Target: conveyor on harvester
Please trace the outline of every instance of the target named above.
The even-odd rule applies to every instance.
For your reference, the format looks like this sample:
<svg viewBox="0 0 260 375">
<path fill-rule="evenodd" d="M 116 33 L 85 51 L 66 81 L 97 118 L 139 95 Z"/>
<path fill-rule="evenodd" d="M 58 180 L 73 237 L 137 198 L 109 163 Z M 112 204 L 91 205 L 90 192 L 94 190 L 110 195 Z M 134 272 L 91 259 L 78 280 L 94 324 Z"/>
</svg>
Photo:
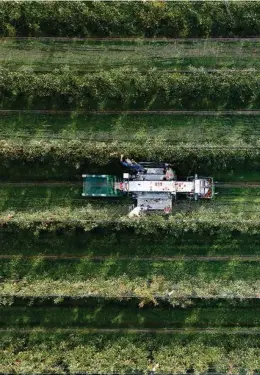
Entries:
<svg viewBox="0 0 260 375">
<path fill-rule="evenodd" d="M 131 208 L 129 216 L 133 216 L 138 215 L 143 212 L 160 211 L 158 212 L 168 213 L 172 212 L 173 202 L 181 196 L 189 200 L 212 199 L 214 195 L 214 182 L 212 177 L 201 177 L 196 174 L 193 176 L 188 176 L 186 179 L 178 180 L 175 172 L 167 163 L 161 164 L 142 162 L 137 165 L 141 165 L 142 169 L 138 171 L 130 169 L 124 173 L 122 178 L 110 175 L 83 174 L 83 191 L 82 196 L 87 197 L 110 197 L 130 195 L 135 202 Z"/>
</svg>

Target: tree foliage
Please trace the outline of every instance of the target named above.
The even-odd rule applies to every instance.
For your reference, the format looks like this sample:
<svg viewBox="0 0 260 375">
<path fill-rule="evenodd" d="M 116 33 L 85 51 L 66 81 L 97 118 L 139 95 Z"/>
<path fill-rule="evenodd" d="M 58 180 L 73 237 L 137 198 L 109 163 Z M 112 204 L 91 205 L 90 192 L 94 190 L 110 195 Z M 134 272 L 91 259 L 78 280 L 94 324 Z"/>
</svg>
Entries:
<svg viewBox="0 0 260 375">
<path fill-rule="evenodd" d="M 216 279 L 208 282 L 198 277 L 191 277 L 179 282 L 175 282 L 168 280 L 163 276 L 155 276 L 150 279 L 149 286 L 146 278 L 137 277 L 133 278 L 124 275 L 119 277 L 111 277 L 107 278 L 103 277 L 87 279 L 83 281 L 78 281 L 54 280 L 49 278 L 41 279 L 28 280 L 24 278 L 20 280 L 7 280 L 1 283 L 0 292 L 0 297 L 41 298 L 43 299 L 71 297 L 76 299 L 84 297 L 91 297 L 109 299 L 138 299 L 141 306 L 152 302 L 156 305 L 161 300 L 168 302 L 174 306 L 184 304 L 195 298 L 210 299 L 217 299 L 221 298 L 232 299 L 241 299 L 258 298 L 260 291 L 260 282 L 249 280 L 240 280 L 228 281 L 220 279 Z"/>
<path fill-rule="evenodd" d="M 231 73 L 224 71 L 210 73 L 200 69 L 193 69 L 188 73 L 176 73 L 162 72 L 151 69 L 146 72 L 142 72 L 134 68 L 122 68 L 83 74 L 73 72 L 69 69 L 56 70 L 50 73 L 37 73 L 26 70 L 14 71 L 2 68 L 0 72 L 1 108 L 42 109 L 73 109 L 96 110 L 114 109 L 118 110 L 137 109 L 145 110 L 156 109 L 191 110 L 256 109 L 260 106 L 260 85 L 259 74 L 253 70 L 249 71 Z"/>
<path fill-rule="evenodd" d="M 39 211 L 32 211 L 2 212 L 0 218 L 0 226 L 9 227 L 11 231 L 17 231 L 17 229 L 29 229 L 37 231 L 56 231 L 61 228 L 68 230 L 82 229 L 85 231 L 90 231 L 95 228 L 109 228 L 116 231 L 127 230 L 134 231 L 139 234 L 146 234 L 153 233 L 173 235 L 177 237 L 182 236 L 184 232 L 201 233 L 204 231 L 209 231 L 213 234 L 219 232 L 227 233 L 234 232 L 248 234 L 258 234 L 260 229 L 260 222 L 258 212 L 232 212 L 228 209 L 220 211 L 213 208 L 201 207 L 193 211 L 176 213 L 167 217 L 158 215 L 144 216 L 133 219 L 117 214 L 113 214 L 113 209 L 107 208 L 96 210 L 90 204 L 86 207 L 80 209 L 76 208 L 61 208 L 53 210 Z"/>
<path fill-rule="evenodd" d="M 260 148 L 246 143 L 240 143 L 239 147 L 213 144 L 211 143 L 196 145 L 189 143 L 170 144 L 164 140 L 141 137 L 138 142 L 128 141 L 113 141 L 109 142 L 74 139 L 69 140 L 59 139 L 55 139 L 55 134 L 52 139 L 45 140 L 30 138 L 24 143 L 24 139 L 14 138 L 8 138 L 0 140 L 0 160 L 4 172 L 4 167 L 10 170 L 20 164 L 25 165 L 29 162 L 43 164 L 47 170 L 50 164 L 62 170 L 65 166 L 71 167 L 75 175 L 81 172 L 85 172 L 90 169 L 94 170 L 101 166 L 110 168 L 110 173 L 114 173 L 115 166 L 120 167 L 119 161 L 121 152 L 137 160 L 148 160 L 156 162 L 162 162 L 166 161 L 173 164 L 183 174 L 190 170 L 191 159 L 195 170 L 200 173 L 207 174 L 214 174 L 215 171 L 232 170 L 236 170 L 238 166 L 247 170 L 254 170 L 260 167 Z"/>
<path fill-rule="evenodd" d="M 192 334 L 172 335 L 122 334 L 88 334 L 71 330 L 64 333 L 54 331 L 50 332 L 33 330 L 30 332 L 16 333 L 8 331 L 2 334 L 2 343 L 0 372 L 5 373 L 57 373 L 61 374 L 69 372 L 73 374 L 85 373 L 128 374 L 141 373 L 147 375 L 155 365 L 159 374 L 180 373 L 185 373 L 192 370 L 197 374 L 214 369 L 214 372 L 227 373 L 236 375 L 242 372 L 252 374 L 260 370 L 260 357 L 258 337 L 233 335 Z"/>
<path fill-rule="evenodd" d="M 29 2 L 13 2 L 2 2 L 0 9 L 1 14 L 0 33 L 4 36 L 50 36 L 73 37 L 102 37 L 106 36 L 125 37 L 197 37 L 201 38 L 214 37 L 242 37 L 259 35 L 260 27 L 260 2 L 244 1 L 226 3 L 222 1 L 213 2 L 207 1 L 194 2 L 190 1 L 166 2 L 159 1 L 141 2 L 103 2 L 71 1 L 61 2 L 57 1 Z"/>
</svg>

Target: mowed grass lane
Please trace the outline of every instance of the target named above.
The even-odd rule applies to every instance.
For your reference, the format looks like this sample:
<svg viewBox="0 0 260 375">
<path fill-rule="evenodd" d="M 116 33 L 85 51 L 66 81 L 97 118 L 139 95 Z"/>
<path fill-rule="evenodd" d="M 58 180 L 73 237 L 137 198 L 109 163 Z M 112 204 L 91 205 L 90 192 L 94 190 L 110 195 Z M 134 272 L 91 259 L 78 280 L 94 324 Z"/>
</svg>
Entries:
<svg viewBox="0 0 260 375">
<path fill-rule="evenodd" d="M 225 302 L 215 302 L 215 306 L 189 306 L 185 308 L 164 308 L 160 307 L 140 308 L 132 303 L 117 303 L 110 302 L 104 303 L 86 302 L 84 307 L 75 305 L 70 307 L 66 306 L 47 306 L 41 307 L 33 306 L 27 307 L 15 305 L 11 307 L 6 306 L 2 310 L 1 317 L 0 328 L 25 328 L 29 327 L 34 328 L 38 327 L 45 328 L 108 328 L 182 328 L 199 327 L 203 328 L 224 327 L 228 328 L 235 327 L 259 327 L 260 323 L 260 307 L 253 303 L 246 305 L 241 303 L 233 304 Z"/>
<path fill-rule="evenodd" d="M 199 40 L 146 41 L 141 39 L 134 41 L 125 41 L 105 40 L 101 41 L 75 40 L 40 39 L 0 39 L 0 63 L 15 70 L 28 68 L 38 71 L 50 71 L 56 68 L 62 69 L 66 66 L 81 71 L 94 71 L 105 68 L 126 67 L 137 67 L 145 70 L 151 68 L 171 70 L 188 70 L 192 67 L 210 69 L 260 69 L 260 40 L 237 40 L 233 41 Z"/>
<path fill-rule="evenodd" d="M 30 283 L 36 280 L 43 280 L 47 279 L 52 280 L 69 281 L 73 283 L 93 278 L 119 278 L 125 275 L 130 279 L 134 279 L 139 277 L 144 280 L 151 280 L 154 278 L 162 276 L 167 280 L 177 283 L 181 281 L 187 281 L 196 280 L 212 282 L 216 279 L 220 279 L 227 282 L 235 280 L 242 280 L 253 281 L 257 279 L 260 269 L 260 262 L 232 260 L 227 261 L 221 260 L 212 262 L 191 260 L 165 261 L 159 260 L 127 259 L 124 260 L 111 258 L 107 260 L 100 260 L 94 261 L 88 258 L 76 259 L 45 259 L 40 257 L 30 259 L 26 259 L 21 257 L 17 257 L 9 259 L 1 259 L 1 272 L 3 280 L 5 281 L 26 279 Z"/>
<path fill-rule="evenodd" d="M 232 233 L 215 233 L 214 236 L 207 232 L 201 233 L 183 232 L 180 237 L 166 236 L 159 238 L 155 235 L 140 236 L 125 232 L 107 232 L 101 229 L 90 232 L 77 231 L 56 233 L 42 232 L 36 236 L 31 230 L 21 229 L 15 235 L 6 228 L 2 228 L 0 233 L 1 237 L 1 254 L 9 256 L 36 256 L 41 255 L 45 256 L 88 257 L 110 257 L 115 260 L 121 257 L 133 258 L 147 258 L 154 259 L 164 257 L 170 258 L 175 256 L 186 257 L 207 256 L 211 257 L 226 256 L 234 257 L 245 256 L 259 256 L 260 236 Z"/>
<path fill-rule="evenodd" d="M 90 198 L 82 197 L 82 183 L 80 182 L 72 183 L 59 184 L 59 182 L 42 184 L 33 183 L 29 184 L 0 184 L 0 211 L 33 211 L 49 209 L 54 211 L 59 207 L 72 208 L 86 208 L 90 206 L 97 210 L 102 208 L 106 208 L 119 214 L 127 214 L 128 211 L 127 204 L 130 204 L 129 199 L 111 198 L 104 199 L 100 198 Z"/>
<path fill-rule="evenodd" d="M 167 115 L 159 114 L 88 114 L 82 114 L 75 112 L 66 113 L 62 114 L 58 113 L 49 113 L 19 112 L 6 112 L 0 113 L 0 136 L 3 140 L 6 137 L 32 139 L 36 138 L 45 139 L 82 139 L 82 141 L 111 141 L 134 142 L 149 139 L 159 139 L 171 144 L 185 143 L 194 144 L 213 144 L 221 146 L 231 146 L 239 147 L 245 144 L 259 146 L 260 132 L 260 115 L 248 115 L 237 114 L 229 115 L 221 115 L 221 113 L 214 115 L 193 115 L 173 114 Z"/>
<path fill-rule="evenodd" d="M 0 212 L 10 210 L 15 212 L 23 210 L 28 211 L 45 210 L 59 207 L 76 208 L 85 208 L 90 205 L 95 209 L 104 208 L 116 211 L 120 214 L 126 215 L 130 206 L 134 202 L 129 196 L 121 197 L 100 197 L 92 198 L 82 197 L 82 181 L 70 182 L 52 182 L 42 182 L 36 183 L 32 182 L 22 183 L 0 183 Z M 197 210 L 203 207 L 216 212 L 223 211 L 228 211 L 240 213 L 255 213 L 260 212 L 260 187 L 234 188 L 222 188 L 217 186 L 215 190 L 219 193 L 211 200 L 190 201 L 181 199 L 174 202 L 173 209 L 173 213 L 184 211 L 188 212 Z"/>
<path fill-rule="evenodd" d="M 168 237 L 160 238 L 151 235 L 147 236 L 134 236 L 129 233 L 107 233 L 101 230 L 90 233 L 74 232 L 68 233 L 66 232 L 61 235 L 53 233 L 42 233 L 38 236 L 34 236 L 31 231 L 21 230 L 14 236 L 12 232 L 2 229 L 1 232 L 1 243 L 2 255 L 15 255 L 25 256 L 50 255 L 78 257 L 107 256 L 115 259 L 121 256 L 141 258 L 184 256 L 231 256 L 231 257 L 251 255 L 259 255 L 260 235 L 239 235 L 231 233 L 227 234 L 216 233 L 213 237 L 206 233 L 197 234 L 189 233 L 183 233 L 180 238 Z"/>
</svg>

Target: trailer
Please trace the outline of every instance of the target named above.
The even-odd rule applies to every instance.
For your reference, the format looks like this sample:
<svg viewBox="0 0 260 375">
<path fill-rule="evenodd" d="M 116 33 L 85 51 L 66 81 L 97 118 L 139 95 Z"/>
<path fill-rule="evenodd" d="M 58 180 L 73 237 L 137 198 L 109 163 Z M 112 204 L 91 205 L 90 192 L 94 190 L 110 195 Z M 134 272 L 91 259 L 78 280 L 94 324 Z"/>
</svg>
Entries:
<svg viewBox="0 0 260 375">
<path fill-rule="evenodd" d="M 172 213 L 173 202 L 181 197 L 187 199 L 196 201 L 202 199 L 212 199 L 214 196 L 214 182 L 213 177 L 202 177 L 195 174 L 184 179 L 178 180 L 175 172 L 167 163 L 159 164 L 142 162 L 138 163 L 145 168 L 142 172 L 135 173 L 131 170 L 124 173 L 122 178 L 111 175 L 88 175 L 86 174 L 82 175 L 83 179 L 83 191 L 82 196 L 87 197 L 117 197 L 127 195 L 131 197 L 134 202 L 129 215 L 130 217 L 138 215 L 145 212 L 161 212 L 167 214 Z"/>
</svg>

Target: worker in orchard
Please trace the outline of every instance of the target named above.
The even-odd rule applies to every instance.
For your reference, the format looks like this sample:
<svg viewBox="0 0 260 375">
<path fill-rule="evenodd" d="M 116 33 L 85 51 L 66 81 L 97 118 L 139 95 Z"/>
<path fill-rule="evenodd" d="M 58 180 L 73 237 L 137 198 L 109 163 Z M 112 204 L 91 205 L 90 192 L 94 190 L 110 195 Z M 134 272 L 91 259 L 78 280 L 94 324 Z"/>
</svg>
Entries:
<svg viewBox="0 0 260 375">
<path fill-rule="evenodd" d="M 171 167 L 170 164 L 166 163 L 164 163 L 164 168 L 165 180 L 174 180 L 175 176 L 175 173 Z"/>
<path fill-rule="evenodd" d="M 132 170 L 137 173 L 139 172 L 144 173 L 148 172 L 147 171 L 143 166 L 137 163 L 132 159 L 125 157 L 122 153 L 121 156 L 120 161 L 123 166 L 126 167 L 130 168 Z"/>
</svg>

